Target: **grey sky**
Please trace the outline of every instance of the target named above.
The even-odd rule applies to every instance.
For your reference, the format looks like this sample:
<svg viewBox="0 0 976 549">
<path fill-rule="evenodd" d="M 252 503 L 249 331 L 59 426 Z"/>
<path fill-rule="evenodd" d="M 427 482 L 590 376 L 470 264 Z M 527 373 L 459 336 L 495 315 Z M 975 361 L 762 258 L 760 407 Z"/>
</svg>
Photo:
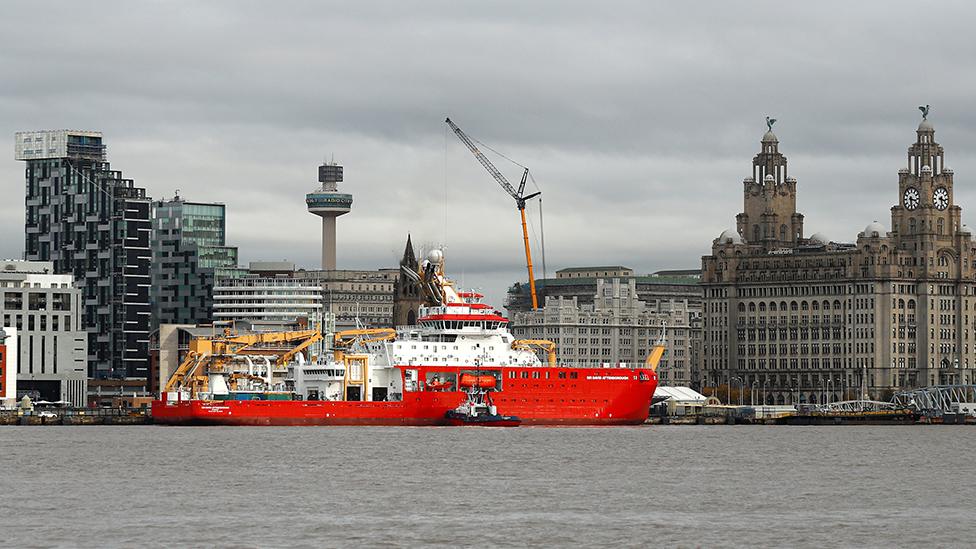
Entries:
<svg viewBox="0 0 976 549">
<path fill-rule="evenodd" d="M 446 243 L 450 269 L 468 285 L 483 288 L 499 306 L 505 285 L 524 275 L 518 218 L 512 202 L 443 125 L 447 114 L 470 134 L 531 168 L 544 193 L 548 270 L 571 265 L 622 263 L 641 271 L 698 266 L 713 239 L 741 209 L 741 183 L 758 148 L 767 113 L 780 120 L 775 128 L 797 183 L 806 230 L 849 242 L 872 219 L 889 226 L 899 170 L 919 119 L 916 105 L 930 103 L 937 137 L 958 177 L 955 197 L 969 222 L 976 195 L 969 182 L 976 172 L 975 42 L 970 33 L 976 10 L 972 3 L 766 2 L 665 3 L 637 2 L 307 2 L 65 3 L 31 1 L 0 4 L 0 134 L 7 139 L 7 154 L 0 157 L 0 257 L 22 256 L 23 174 L 13 155 L 13 133 L 18 130 L 68 128 L 103 130 L 112 164 L 158 199 L 179 190 L 187 199 L 226 202 L 229 212 L 229 244 L 240 246 L 243 260 L 287 258 L 312 267 L 319 262 L 319 219 L 305 212 L 303 195 L 315 188 L 316 165 L 332 155 L 345 166 L 345 189 L 355 194 L 354 212 L 339 219 L 339 267 L 372 268 L 395 265 L 408 230 L 417 242 Z M 493 159 L 513 180 L 521 170 L 502 159 Z"/>
</svg>

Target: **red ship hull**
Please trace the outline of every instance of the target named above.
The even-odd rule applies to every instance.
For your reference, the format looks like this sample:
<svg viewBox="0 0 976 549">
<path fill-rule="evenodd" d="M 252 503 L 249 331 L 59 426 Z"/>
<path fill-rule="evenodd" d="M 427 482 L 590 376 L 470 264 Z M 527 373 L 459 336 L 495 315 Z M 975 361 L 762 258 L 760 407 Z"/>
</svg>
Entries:
<svg viewBox="0 0 976 549">
<path fill-rule="evenodd" d="M 647 419 L 651 400 L 657 385 L 656 373 L 648 369 L 529 367 L 490 369 L 501 376 L 500 389 L 491 394 L 500 414 L 517 416 L 523 425 L 639 425 Z M 445 414 L 463 402 L 467 395 L 460 391 L 421 390 L 405 393 L 400 401 L 200 400 L 155 400 L 151 411 L 155 423 L 177 425 L 250 425 L 273 426 L 324 425 L 428 426 L 449 425 Z M 446 367 L 418 367 L 422 374 L 427 370 L 445 371 Z"/>
</svg>

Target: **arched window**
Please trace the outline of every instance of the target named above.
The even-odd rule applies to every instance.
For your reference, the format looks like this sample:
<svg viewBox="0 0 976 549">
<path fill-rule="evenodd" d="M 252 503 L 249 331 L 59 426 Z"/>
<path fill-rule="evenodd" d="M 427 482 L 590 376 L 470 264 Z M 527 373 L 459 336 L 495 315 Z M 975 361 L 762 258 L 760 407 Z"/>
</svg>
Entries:
<svg viewBox="0 0 976 549">
<path fill-rule="evenodd" d="M 797 311 L 798 309 L 798 304 L 796 301 L 792 301 L 790 305 L 790 310 L 793 311 Z"/>
<path fill-rule="evenodd" d="M 738 312 L 745 312 L 745 304 L 741 302 L 738 305 Z"/>
</svg>

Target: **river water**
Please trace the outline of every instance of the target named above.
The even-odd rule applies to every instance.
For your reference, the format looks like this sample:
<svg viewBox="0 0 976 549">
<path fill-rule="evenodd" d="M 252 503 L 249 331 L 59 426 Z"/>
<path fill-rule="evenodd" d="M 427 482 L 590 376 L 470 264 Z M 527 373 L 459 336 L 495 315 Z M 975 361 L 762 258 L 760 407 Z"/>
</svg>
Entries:
<svg viewBox="0 0 976 549">
<path fill-rule="evenodd" d="M 0 499 L 0 538 L 5 546 L 78 547 L 190 546 L 276 547 L 369 546 L 504 546 L 849 547 L 972 546 L 976 537 L 976 429 L 970 426 L 810 427 L 764 426 L 652 426 L 628 428 L 243 428 L 46 426 L 0 428 Z"/>
</svg>

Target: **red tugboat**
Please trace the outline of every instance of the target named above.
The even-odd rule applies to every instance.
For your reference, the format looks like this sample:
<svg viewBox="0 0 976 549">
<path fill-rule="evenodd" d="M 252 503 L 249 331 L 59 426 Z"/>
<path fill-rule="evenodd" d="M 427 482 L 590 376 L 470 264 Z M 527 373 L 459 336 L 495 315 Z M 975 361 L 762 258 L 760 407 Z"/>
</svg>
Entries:
<svg viewBox="0 0 976 549">
<path fill-rule="evenodd" d="M 492 417 L 504 424 L 541 425 L 636 425 L 645 422 L 657 383 L 656 368 L 664 350 L 663 341 L 654 347 L 646 363 L 639 366 L 575 367 L 557 365 L 554 345 L 548 341 L 516 340 L 508 329 L 508 320 L 487 304 L 479 293 L 455 291 L 454 284 L 444 277 L 442 252 L 433 250 L 419 273 L 405 272 L 424 286 L 427 303 L 422 308 L 418 325 L 391 330 L 361 330 L 337 334 L 334 355 L 306 363 L 303 353 L 318 336 L 317 332 L 251 336 L 259 341 L 231 334 L 194 340 L 189 354 L 152 406 L 154 423 L 181 425 L 399 425 L 410 426 L 474 424 L 462 415 Z M 272 361 L 260 341 L 301 342 Z M 548 362 L 542 363 L 534 349 L 546 349 Z"/>
</svg>

